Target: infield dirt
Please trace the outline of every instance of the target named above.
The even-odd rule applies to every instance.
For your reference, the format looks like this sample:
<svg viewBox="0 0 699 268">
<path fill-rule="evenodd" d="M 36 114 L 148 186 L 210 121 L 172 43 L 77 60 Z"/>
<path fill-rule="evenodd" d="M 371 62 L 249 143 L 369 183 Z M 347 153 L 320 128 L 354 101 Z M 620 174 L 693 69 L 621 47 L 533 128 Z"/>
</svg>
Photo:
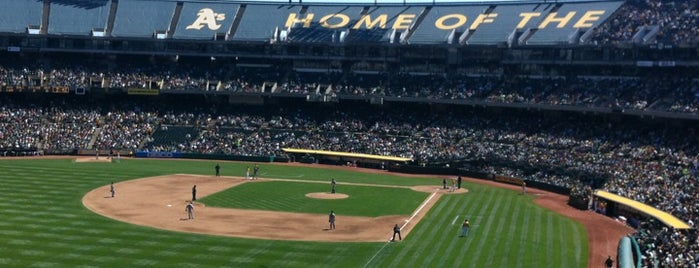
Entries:
<svg viewBox="0 0 699 268">
<path fill-rule="evenodd" d="M 364 242 L 386 241 L 392 234 L 392 226 L 396 223 L 406 223 L 402 231 L 407 236 L 412 228 L 425 214 L 443 193 L 437 188 L 428 186 L 415 188 L 415 190 L 435 192 L 435 196 L 428 201 L 416 215 L 393 215 L 377 217 L 337 216 L 335 230 L 328 230 L 328 215 L 321 214 L 296 213 L 211 207 L 195 202 L 195 219 L 191 220 L 186 219 L 185 205 L 191 200 L 191 186 L 197 185 L 197 197 L 200 198 L 243 183 L 259 183 L 269 179 L 247 180 L 241 177 L 222 177 L 180 174 L 131 180 L 115 183 L 116 195 L 112 199 L 108 185 L 90 191 L 83 199 L 83 204 L 92 211 L 110 218 L 135 224 L 176 231 L 262 239 L 311 241 Z M 311 198 L 343 198 L 346 194 L 310 193 Z M 377 228 L 377 226 L 386 226 L 386 228 Z M 461 193 L 467 192 L 462 189 Z"/>
</svg>

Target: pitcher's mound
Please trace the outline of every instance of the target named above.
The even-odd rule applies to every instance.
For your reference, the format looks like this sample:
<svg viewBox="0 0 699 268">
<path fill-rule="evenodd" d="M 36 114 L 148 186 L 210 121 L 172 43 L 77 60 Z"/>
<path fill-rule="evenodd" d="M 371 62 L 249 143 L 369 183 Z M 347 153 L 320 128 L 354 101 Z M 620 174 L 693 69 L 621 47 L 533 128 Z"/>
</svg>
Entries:
<svg viewBox="0 0 699 268">
<path fill-rule="evenodd" d="M 315 193 L 309 193 L 305 195 L 306 197 L 320 199 L 342 199 L 347 198 L 350 196 L 346 194 L 337 193 L 317 192 Z"/>
</svg>

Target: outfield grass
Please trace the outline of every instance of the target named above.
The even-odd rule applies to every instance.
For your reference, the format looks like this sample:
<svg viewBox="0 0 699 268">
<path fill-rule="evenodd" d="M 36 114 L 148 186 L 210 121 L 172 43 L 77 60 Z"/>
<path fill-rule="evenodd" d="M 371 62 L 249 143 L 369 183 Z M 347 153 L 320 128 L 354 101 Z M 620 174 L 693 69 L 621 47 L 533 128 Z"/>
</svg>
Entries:
<svg viewBox="0 0 699 268">
<path fill-rule="evenodd" d="M 76 163 L 67 159 L 41 160 L 5 160 L 0 160 L 0 210 L 3 219 L 0 223 L 0 267 L 125 267 L 129 266 L 152 267 L 388 267 L 586 267 L 588 254 L 587 236 L 582 225 L 532 204 L 532 196 L 523 196 L 514 191 L 466 183 L 469 193 L 464 195 L 445 195 L 401 243 L 331 243 L 257 240 L 171 232 L 119 222 L 95 214 L 83 207 L 80 201 L 83 195 L 94 188 L 116 181 L 174 173 L 213 174 L 214 162 L 199 161 L 123 160 L 119 163 Z M 261 164 L 260 176 L 325 181 L 332 177 L 341 182 L 371 183 L 391 185 L 440 185 L 441 179 L 410 178 L 303 167 L 290 167 Z M 223 176 L 243 176 L 247 163 L 219 162 Z M 459 222 L 465 217 L 471 218 L 472 229 L 468 238 L 458 238 Z M 407 199 L 405 207 L 415 206 L 416 197 L 404 198 L 403 188 L 394 193 L 382 195 L 389 199 Z M 349 191 L 371 195 L 371 187 L 338 185 L 339 192 Z M 245 194 L 259 195 L 254 188 L 229 190 L 233 197 Z M 327 184 L 297 183 L 299 187 L 318 187 L 327 192 Z M 302 199 L 289 197 L 278 191 L 279 198 L 300 204 Z M 328 208 L 311 204 L 299 211 L 323 210 Z M 221 194 L 223 203 L 240 202 L 227 200 Z M 216 202 L 216 195 L 205 202 Z M 357 210 L 357 215 L 370 212 Z M 419 196 L 425 193 L 409 193 Z"/>
</svg>

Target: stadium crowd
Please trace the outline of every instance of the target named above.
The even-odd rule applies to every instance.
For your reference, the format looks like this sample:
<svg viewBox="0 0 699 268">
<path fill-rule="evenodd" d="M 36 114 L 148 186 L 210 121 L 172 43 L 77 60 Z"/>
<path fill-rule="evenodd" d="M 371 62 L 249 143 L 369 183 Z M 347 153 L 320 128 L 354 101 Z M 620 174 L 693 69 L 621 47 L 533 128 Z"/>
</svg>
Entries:
<svg viewBox="0 0 699 268">
<path fill-rule="evenodd" d="M 699 44 L 699 7 L 696 1 L 648 0 L 627 0 L 608 21 L 595 30 L 592 40 L 598 44 L 615 44 L 630 41 L 642 28 L 657 26 L 658 30 L 657 35 L 653 38 L 651 43 L 660 43 L 671 46 L 676 45 L 682 46 L 695 45 Z"/>
<path fill-rule="evenodd" d="M 438 75 L 397 73 L 391 75 L 353 74 L 349 75 L 305 73 L 290 70 L 284 75 L 279 74 L 280 69 L 271 69 L 266 72 L 241 68 L 226 71 L 215 69 L 220 73 L 212 74 L 213 70 L 199 68 L 200 73 L 195 74 L 189 65 L 170 67 L 145 64 L 139 68 L 127 67 L 118 71 L 99 70 L 96 66 L 88 73 L 82 65 L 73 68 L 16 67 L 0 66 L 0 86 L 66 86 L 72 88 L 96 86 L 121 89 L 138 88 L 153 88 L 165 91 L 222 91 L 259 94 L 270 93 L 307 95 L 312 94 L 343 96 L 352 96 L 471 101 L 486 103 L 513 103 L 564 106 L 577 106 L 587 108 L 607 108 L 646 111 L 659 111 L 690 114 L 699 114 L 699 79 L 689 71 L 670 70 L 653 74 L 640 73 L 633 76 L 593 76 L 589 75 L 569 76 L 548 76 L 536 74 L 530 75 L 503 72 L 484 75 L 459 73 Z"/>
</svg>

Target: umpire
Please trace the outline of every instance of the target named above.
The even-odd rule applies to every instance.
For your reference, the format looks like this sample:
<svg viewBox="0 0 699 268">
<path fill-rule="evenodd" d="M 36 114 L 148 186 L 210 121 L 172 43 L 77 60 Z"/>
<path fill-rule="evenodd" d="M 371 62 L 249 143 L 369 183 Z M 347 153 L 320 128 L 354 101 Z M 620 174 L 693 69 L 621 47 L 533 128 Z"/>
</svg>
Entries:
<svg viewBox="0 0 699 268">
<path fill-rule="evenodd" d="M 194 185 L 192 189 L 192 201 L 196 201 L 197 200 L 196 198 L 197 188 L 196 190 L 196 185 Z"/>
<path fill-rule="evenodd" d="M 393 228 L 393 236 L 391 242 L 393 242 L 395 241 L 396 233 L 398 236 L 400 241 L 401 239 L 402 241 L 401 230 L 401 229 L 398 224 L 395 224 Z"/>
</svg>

